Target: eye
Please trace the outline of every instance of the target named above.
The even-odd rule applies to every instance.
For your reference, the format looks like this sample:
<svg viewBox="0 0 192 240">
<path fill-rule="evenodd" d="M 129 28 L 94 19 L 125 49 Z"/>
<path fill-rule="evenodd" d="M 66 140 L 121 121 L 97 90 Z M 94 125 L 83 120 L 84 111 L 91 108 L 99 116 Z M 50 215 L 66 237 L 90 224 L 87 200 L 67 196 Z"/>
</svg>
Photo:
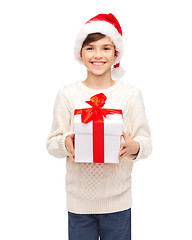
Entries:
<svg viewBox="0 0 192 240">
<path fill-rule="evenodd" d="M 94 49 L 92 47 L 88 47 L 87 49 L 86 47 L 86 50 L 90 50 L 89 51 Z"/>
<path fill-rule="evenodd" d="M 110 50 L 110 48 L 108 47 L 104 47 L 104 50 Z"/>
</svg>

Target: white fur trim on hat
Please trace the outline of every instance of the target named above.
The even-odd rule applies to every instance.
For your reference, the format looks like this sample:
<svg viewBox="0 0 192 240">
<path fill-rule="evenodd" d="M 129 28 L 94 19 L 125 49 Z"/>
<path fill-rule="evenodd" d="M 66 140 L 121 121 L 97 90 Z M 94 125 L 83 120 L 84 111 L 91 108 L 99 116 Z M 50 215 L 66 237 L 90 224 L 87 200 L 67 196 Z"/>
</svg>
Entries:
<svg viewBox="0 0 192 240">
<path fill-rule="evenodd" d="M 111 75 L 113 79 L 118 79 L 122 77 L 125 73 L 125 72 L 124 68 L 120 67 L 116 68 L 112 68 Z"/>
</svg>

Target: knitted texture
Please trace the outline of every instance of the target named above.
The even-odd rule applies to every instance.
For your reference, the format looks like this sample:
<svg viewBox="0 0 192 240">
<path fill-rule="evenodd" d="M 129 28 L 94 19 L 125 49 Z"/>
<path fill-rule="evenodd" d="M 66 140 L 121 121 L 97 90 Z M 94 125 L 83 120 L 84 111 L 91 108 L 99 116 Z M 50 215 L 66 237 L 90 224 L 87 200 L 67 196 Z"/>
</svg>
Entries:
<svg viewBox="0 0 192 240">
<path fill-rule="evenodd" d="M 99 213 L 107 213 L 121 211 L 130 208 L 132 204 L 131 187 L 131 175 L 133 163 L 143 158 L 147 158 L 151 152 L 152 148 L 151 143 L 151 136 L 149 127 L 145 112 L 142 96 L 140 90 L 133 86 L 120 80 L 116 80 L 114 85 L 106 89 L 99 90 L 91 89 L 84 85 L 82 81 L 78 81 L 74 83 L 64 86 L 58 93 L 55 102 L 53 114 L 53 120 L 51 132 L 47 139 L 47 151 L 53 156 L 59 158 L 66 158 L 66 182 L 67 204 L 67 210 L 76 213 L 84 214 Z M 90 163 L 72 163 L 64 143 L 67 136 L 73 133 L 73 115 L 76 101 L 87 101 L 94 95 L 101 92 L 104 93 L 109 101 L 114 102 L 120 102 L 123 113 L 123 129 L 126 134 L 128 134 L 136 141 L 140 144 L 140 152 L 136 155 L 122 158 L 118 164 Z"/>
</svg>

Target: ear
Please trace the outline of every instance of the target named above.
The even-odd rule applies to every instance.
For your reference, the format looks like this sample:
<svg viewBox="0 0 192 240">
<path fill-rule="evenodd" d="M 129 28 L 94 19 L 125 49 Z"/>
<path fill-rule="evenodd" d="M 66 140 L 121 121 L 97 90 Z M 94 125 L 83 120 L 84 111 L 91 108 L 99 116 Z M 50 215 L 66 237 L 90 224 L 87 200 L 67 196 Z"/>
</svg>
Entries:
<svg viewBox="0 0 192 240">
<path fill-rule="evenodd" d="M 83 63 L 82 51 L 82 50 L 81 48 L 80 55 L 80 59 Z"/>
<path fill-rule="evenodd" d="M 115 48 L 115 59 L 118 57 L 119 53 Z"/>
<path fill-rule="evenodd" d="M 118 56 L 118 52 L 115 48 L 114 57 L 114 62 Z"/>
</svg>

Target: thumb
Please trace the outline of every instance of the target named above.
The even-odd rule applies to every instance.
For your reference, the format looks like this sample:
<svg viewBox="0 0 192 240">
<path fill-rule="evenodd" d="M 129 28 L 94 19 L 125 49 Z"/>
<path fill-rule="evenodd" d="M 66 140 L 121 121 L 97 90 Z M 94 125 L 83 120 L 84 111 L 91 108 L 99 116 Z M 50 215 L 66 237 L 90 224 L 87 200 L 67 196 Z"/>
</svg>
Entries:
<svg viewBox="0 0 192 240">
<path fill-rule="evenodd" d="M 72 133 L 70 136 L 69 134 L 70 138 L 74 139 L 75 137 L 75 133 Z"/>
<path fill-rule="evenodd" d="M 129 137 L 128 136 L 124 131 L 123 132 L 122 136 L 125 138 Z"/>
<path fill-rule="evenodd" d="M 126 134 L 123 130 L 123 134 L 122 135 L 125 141 L 131 140 L 129 139 L 131 138 L 129 134 Z"/>
</svg>

